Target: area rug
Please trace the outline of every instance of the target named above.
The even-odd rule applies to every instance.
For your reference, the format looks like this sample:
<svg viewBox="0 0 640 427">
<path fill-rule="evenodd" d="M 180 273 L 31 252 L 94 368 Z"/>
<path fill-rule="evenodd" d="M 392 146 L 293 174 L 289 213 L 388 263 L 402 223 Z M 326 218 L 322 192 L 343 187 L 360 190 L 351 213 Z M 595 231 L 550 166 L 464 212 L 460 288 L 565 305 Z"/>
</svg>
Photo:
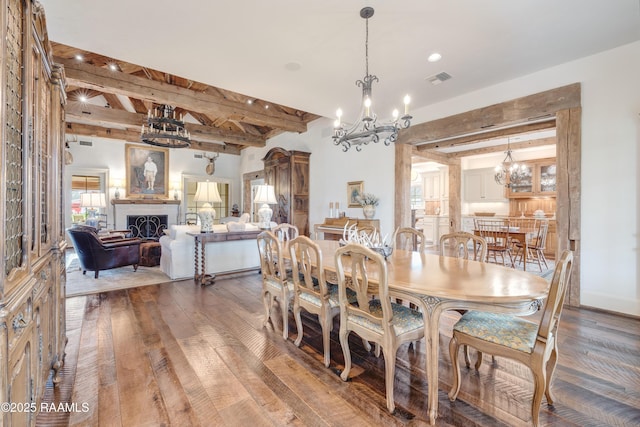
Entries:
<svg viewBox="0 0 640 427">
<path fill-rule="evenodd" d="M 80 269 L 78 260 L 75 252 L 67 253 L 66 266 L 66 296 L 69 297 L 93 294 L 162 283 L 173 281 L 157 267 L 144 267 L 140 265 L 135 273 L 132 265 L 108 270 L 100 271 L 98 279 L 94 279 L 94 271 L 88 271 L 84 276 Z"/>
</svg>

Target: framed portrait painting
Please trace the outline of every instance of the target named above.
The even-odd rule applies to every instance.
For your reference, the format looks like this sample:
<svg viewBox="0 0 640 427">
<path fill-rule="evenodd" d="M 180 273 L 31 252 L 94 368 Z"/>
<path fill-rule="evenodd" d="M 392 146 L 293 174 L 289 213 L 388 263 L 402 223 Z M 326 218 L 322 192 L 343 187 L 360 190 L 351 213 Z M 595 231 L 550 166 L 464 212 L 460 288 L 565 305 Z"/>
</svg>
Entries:
<svg viewBox="0 0 640 427">
<path fill-rule="evenodd" d="M 129 198 L 168 198 L 169 152 L 167 148 L 126 144 L 125 147 L 126 171 L 126 191 Z"/>
<path fill-rule="evenodd" d="M 347 182 L 347 195 L 348 207 L 361 207 L 360 203 L 357 202 L 357 197 L 364 192 L 364 181 L 356 181 L 352 182 Z"/>
</svg>

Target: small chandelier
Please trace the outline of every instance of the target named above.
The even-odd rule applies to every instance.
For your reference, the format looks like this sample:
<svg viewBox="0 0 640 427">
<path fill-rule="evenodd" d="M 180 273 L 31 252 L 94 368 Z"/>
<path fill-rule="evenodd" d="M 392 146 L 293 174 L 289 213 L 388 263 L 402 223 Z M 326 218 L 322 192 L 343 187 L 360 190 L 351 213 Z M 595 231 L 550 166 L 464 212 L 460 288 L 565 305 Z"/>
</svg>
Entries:
<svg viewBox="0 0 640 427">
<path fill-rule="evenodd" d="M 178 120 L 175 115 L 175 108 L 168 105 L 162 105 L 148 111 L 147 123 L 142 125 L 141 132 L 141 141 L 151 145 L 170 148 L 188 148 L 190 145 L 190 133 L 185 129 L 182 114 Z"/>
<path fill-rule="evenodd" d="M 502 162 L 495 167 L 495 173 L 494 177 L 497 184 L 503 185 L 508 188 L 512 188 L 512 185 L 518 182 L 527 175 L 527 168 L 525 164 L 520 165 L 512 159 L 512 151 L 510 147 L 510 139 L 508 139 L 507 146 L 506 156 Z"/>
<path fill-rule="evenodd" d="M 369 74 L 368 61 L 368 19 L 373 16 L 375 10 L 371 7 L 364 7 L 360 12 L 360 16 L 366 20 L 365 63 L 365 75 L 363 79 L 356 81 L 356 85 L 362 87 L 362 109 L 359 117 L 355 124 L 348 128 L 341 122 L 342 110 L 338 109 L 336 114 L 337 118 L 334 125 L 333 141 L 335 145 L 342 145 L 344 153 L 354 145 L 357 151 L 361 151 L 362 147 L 372 141 L 376 144 L 382 138 L 386 146 L 397 140 L 398 131 L 409 127 L 412 116 L 408 114 L 408 106 L 410 102 L 409 94 L 404 97 L 404 115 L 399 118 L 398 110 L 393 110 L 393 122 L 377 124 L 377 116 L 372 109 L 372 83 L 378 80 L 377 76 Z"/>
</svg>

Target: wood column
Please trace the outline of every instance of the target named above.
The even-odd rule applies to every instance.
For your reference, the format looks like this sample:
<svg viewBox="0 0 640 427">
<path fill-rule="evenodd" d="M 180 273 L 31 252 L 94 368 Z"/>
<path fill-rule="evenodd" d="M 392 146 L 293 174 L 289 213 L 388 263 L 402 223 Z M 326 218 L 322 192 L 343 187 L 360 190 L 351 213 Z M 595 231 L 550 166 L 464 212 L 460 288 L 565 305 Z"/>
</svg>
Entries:
<svg viewBox="0 0 640 427">
<path fill-rule="evenodd" d="M 411 160 L 412 146 L 408 144 L 399 144 L 394 144 L 395 150 L 395 198 L 394 217 L 395 229 L 399 227 L 411 227 L 411 202 L 410 197 L 411 175 Z"/>
<path fill-rule="evenodd" d="M 462 197 L 461 192 L 461 160 L 458 158 L 451 158 L 448 163 L 448 188 L 449 199 L 448 201 L 449 207 L 450 231 L 462 231 L 461 208 L 461 201 Z"/>
</svg>

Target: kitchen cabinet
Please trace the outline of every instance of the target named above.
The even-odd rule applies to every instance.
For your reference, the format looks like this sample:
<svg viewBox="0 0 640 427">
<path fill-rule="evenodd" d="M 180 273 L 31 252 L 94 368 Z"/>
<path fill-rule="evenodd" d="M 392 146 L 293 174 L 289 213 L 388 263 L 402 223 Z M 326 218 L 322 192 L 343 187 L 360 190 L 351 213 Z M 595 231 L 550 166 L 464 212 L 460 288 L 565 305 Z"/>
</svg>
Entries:
<svg viewBox="0 0 640 427">
<path fill-rule="evenodd" d="M 438 244 L 440 236 L 449 232 L 450 228 L 448 216 L 436 216 L 428 215 L 419 219 L 416 223 L 415 228 L 423 232 L 426 244 L 434 245 Z"/>
<path fill-rule="evenodd" d="M 439 200 L 441 196 L 440 179 L 440 172 L 435 172 L 433 173 L 429 173 L 424 175 L 424 200 Z"/>
<path fill-rule="evenodd" d="M 505 201 L 504 187 L 496 182 L 494 177 L 495 173 L 494 168 L 483 168 L 481 169 L 472 169 L 464 171 L 463 179 L 464 195 L 464 202 L 501 202 Z"/>
<path fill-rule="evenodd" d="M 528 198 L 536 196 L 550 196 L 552 197 L 556 195 L 556 158 L 548 158 L 546 159 L 540 159 L 531 161 L 521 162 L 521 169 L 525 175 L 516 181 L 510 180 L 507 190 L 507 198 Z"/>
</svg>

